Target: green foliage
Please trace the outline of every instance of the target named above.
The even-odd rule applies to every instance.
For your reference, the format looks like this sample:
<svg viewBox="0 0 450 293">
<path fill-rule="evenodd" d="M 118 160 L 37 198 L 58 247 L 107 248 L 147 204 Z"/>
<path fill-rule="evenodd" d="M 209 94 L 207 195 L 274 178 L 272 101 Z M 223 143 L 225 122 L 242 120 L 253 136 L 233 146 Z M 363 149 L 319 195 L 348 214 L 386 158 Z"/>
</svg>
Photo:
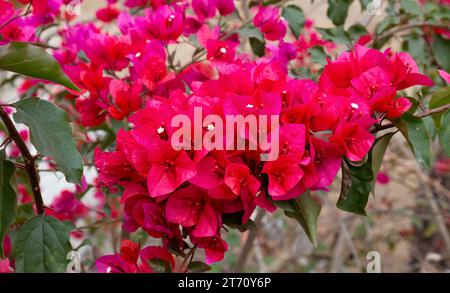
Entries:
<svg viewBox="0 0 450 293">
<path fill-rule="evenodd" d="M 34 78 L 55 82 L 73 90 L 78 91 L 80 90 L 67 76 L 62 70 L 58 62 L 42 48 L 26 43 L 12 42 L 8 45 L 0 46 L 0 69 L 17 73 Z"/>
<path fill-rule="evenodd" d="M 402 117 L 394 122 L 398 128 L 407 140 L 409 145 L 417 160 L 421 165 L 427 169 L 429 169 L 431 165 L 432 154 L 431 151 L 431 137 L 427 127 L 422 119 L 414 116 L 411 112 L 405 112 Z"/>
<path fill-rule="evenodd" d="M 339 26 L 344 24 L 347 17 L 349 7 L 353 1 L 354 0 L 328 0 L 328 4 L 329 6 L 327 11 L 327 15 L 329 19 L 330 18 L 334 25 Z"/>
<path fill-rule="evenodd" d="M 223 224 L 224 224 L 229 227 L 234 229 L 238 229 L 241 233 L 242 232 L 249 230 L 254 230 L 257 228 L 254 222 L 250 219 L 249 218 L 245 224 L 242 223 L 242 220 L 243 212 L 237 212 L 239 213 L 227 214 L 223 214 L 222 217 Z"/>
<path fill-rule="evenodd" d="M 317 220 L 321 210 L 321 206 L 311 195 L 310 191 L 308 191 L 294 199 L 286 201 L 274 201 L 274 204 L 280 208 L 283 209 L 286 216 L 297 220 L 304 230 L 306 234 L 313 244 L 317 247 L 317 237 L 316 233 L 317 229 Z"/>
<path fill-rule="evenodd" d="M 311 62 L 318 63 L 322 65 L 326 65 L 327 63 L 327 55 L 325 52 L 324 48 L 321 46 L 315 46 L 311 48 L 310 47 L 309 51 L 311 58 Z"/>
<path fill-rule="evenodd" d="M 442 121 L 441 125 L 442 125 L 438 131 L 439 140 L 442 148 L 448 157 L 450 157 L 450 112 L 448 109 L 442 117 Z"/>
<path fill-rule="evenodd" d="M 450 71 L 450 40 L 442 38 L 441 36 L 437 35 L 433 35 L 432 48 L 432 50 L 434 57 L 439 64 L 444 70 L 449 71 Z"/>
<path fill-rule="evenodd" d="M 282 16 L 288 21 L 290 29 L 292 31 L 296 38 L 298 38 L 301 33 L 302 32 L 305 21 L 305 16 L 301 8 L 295 5 L 289 5 L 285 7 L 284 7 L 282 12 Z"/>
<path fill-rule="evenodd" d="M 171 267 L 169 263 L 165 260 L 157 258 L 152 259 L 148 260 L 148 263 L 149 265 L 155 273 L 170 273 L 171 271 Z"/>
<path fill-rule="evenodd" d="M 369 195 L 372 189 L 374 177 L 371 166 L 366 162 L 359 166 L 354 166 L 345 161 L 342 165 L 342 182 L 340 195 L 337 203 L 337 207 L 342 210 L 361 215 L 366 215 L 365 208 L 367 204 Z"/>
<path fill-rule="evenodd" d="M 430 101 L 429 106 L 430 109 L 434 109 L 445 105 L 450 104 L 450 86 L 449 86 L 442 88 L 435 92 L 432 97 Z M 435 123 L 437 129 L 439 129 L 441 125 L 441 118 L 443 114 L 444 113 L 437 113 L 432 116 L 432 117 Z"/>
<path fill-rule="evenodd" d="M 16 259 L 16 272 L 21 273 L 58 273 L 65 272 L 69 261 L 66 257 L 72 249 L 69 239 L 69 233 L 73 228 L 70 223 L 64 223 L 50 216 L 39 215 L 24 224 L 18 231 L 13 243 L 13 254 Z"/>
<path fill-rule="evenodd" d="M 211 270 L 211 267 L 208 265 L 200 261 L 194 261 L 190 263 L 188 267 L 188 272 L 195 273 L 201 273 L 206 272 Z"/>
<path fill-rule="evenodd" d="M 265 52 L 265 42 L 263 41 L 261 41 L 257 38 L 251 37 L 249 40 L 253 52 L 256 56 L 260 57 L 264 56 Z"/>
<path fill-rule="evenodd" d="M 36 148 L 42 155 L 51 157 L 54 160 L 69 182 L 80 183 L 83 167 L 82 159 L 77 149 L 75 141 L 72 135 L 72 130 L 66 112 L 49 102 L 41 99 L 31 98 L 18 101 L 14 105 L 17 111 L 14 115 L 15 122 L 26 124 L 30 129 L 31 141 Z"/>
<path fill-rule="evenodd" d="M 15 172 L 15 167 L 13 163 L 5 159 L 5 151 L 3 148 L 0 152 L 0 259 L 3 258 L 3 241 L 9 229 L 11 224 L 15 221 L 16 217 L 16 195 L 15 191 L 11 185 L 10 181 L 13 176 Z"/>
<path fill-rule="evenodd" d="M 375 186 L 376 178 L 380 170 L 383 160 L 383 158 L 390 142 L 392 138 L 395 134 L 396 133 L 392 132 L 384 135 L 376 139 L 376 140 L 372 149 L 369 154 L 369 159 L 368 161 L 372 169 L 373 176 L 372 187 L 372 192 L 374 195 L 375 191 Z"/>
<path fill-rule="evenodd" d="M 252 51 L 256 56 L 260 57 L 264 55 L 265 53 L 265 40 L 262 34 L 259 30 L 259 29 L 252 25 L 248 24 L 243 26 L 238 30 L 240 37 L 245 39 L 248 38 L 252 49 Z"/>
</svg>

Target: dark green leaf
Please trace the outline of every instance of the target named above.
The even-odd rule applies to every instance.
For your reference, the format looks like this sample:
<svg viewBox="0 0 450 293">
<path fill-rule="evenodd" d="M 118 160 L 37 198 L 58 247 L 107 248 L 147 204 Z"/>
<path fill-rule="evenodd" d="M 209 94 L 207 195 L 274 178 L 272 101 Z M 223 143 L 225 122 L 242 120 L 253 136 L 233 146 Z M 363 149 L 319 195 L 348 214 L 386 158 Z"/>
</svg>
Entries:
<svg viewBox="0 0 450 293">
<path fill-rule="evenodd" d="M 148 260 L 149 267 L 150 266 L 154 272 L 159 273 L 170 273 L 171 271 L 171 267 L 169 262 L 165 260 L 156 258 Z"/>
<path fill-rule="evenodd" d="M 448 86 L 438 90 L 438 91 L 434 93 L 430 101 L 429 106 L 430 109 L 434 109 L 445 105 L 450 104 L 450 86 Z M 437 113 L 433 115 L 432 116 L 432 117 L 435 123 L 437 129 L 439 129 L 441 125 L 441 118 L 443 114 L 444 113 Z"/>
<path fill-rule="evenodd" d="M 3 258 L 3 242 L 4 238 L 8 231 L 11 224 L 15 221 L 16 215 L 16 194 L 13 188 L 10 183 L 11 178 L 15 172 L 15 167 L 13 163 L 5 159 L 5 151 L 3 148 L 0 152 L 0 259 Z"/>
<path fill-rule="evenodd" d="M 449 39 L 445 39 L 442 37 L 434 33 L 433 37 L 432 48 L 432 52 L 435 58 L 441 67 L 446 71 L 450 71 L 450 41 Z"/>
<path fill-rule="evenodd" d="M 339 26 L 344 24 L 347 17 L 349 7 L 353 1 L 354 0 L 328 0 L 328 5 L 327 15 L 332 21 L 334 25 Z"/>
<path fill-rule="evenodd" d="M 79 183 L 83 170 L 83 165 L 81 156 L 77 150 L 75 141 L 72 135 L 72 130 L 66 112 L 49 102 L 41 99 L 32 98 L 21 100 L 14 104 L 17 111 L 14 115 L 15 122 L 26 124 L 30 128 L 31 142 L 42 155 L 52 157 L 69 182 Z"/>
<path fill-rule="evenodd" d="M 360 166 L 353 166 L 344 162 L 342 165 L 342 182 L 340 196 L 337 205 L 338 208 L 345 211 L 361 215 L 366 215 L 365 208 L 367 204 L 369 195 L 372 189 L 372 182 L 374 178 L 371 166 L 367 163 L 365 163 Z"/>
<path fill-rule="evenodd" d="M 395 133 L 387 133 L 376 140 L 372 149 L 369 156 L 369 160 L 372 170 L 373 176 L 372 191 L 374 194 L 375 184 L 376 178 L 381 167 L 383 160 L 384 155 L 391 140 Z"/>
<path fill-rule="evenodd" d="M 239 34 L 241 38 L 255 38 L 262 42 L 264 42 L 264 38 L 263 35 L 260 30 L 256 27 L 250 24 L 248 24 L 243 26 L 238 30 L 238 34 Z"/>
<path fill-rule="evenodd" d="M 223 223 L 224 224 L 231 228 L 236 229 L 237 229 L 241 232 L 243 232 L 249 230 L 256 230 L 257 227 L 253 221 L 249 219 L 247 221 L 244 225 L 242 221 L 243 212 L 239 212 L 237 213 L 231 213 L 233 214 L 227 213 L 222 215 L 222 219 Z"/>
<path fill-rule="evenodd" d="M 404 37 L 403 51 L 408 51 L 416 62 L 420 65 L 422 65 L 428 62 L 428 55 L 423 53 L 428 51 L 427 50 L 427 44 L 422 36 L 421 36 L 417 34 L 410 34 Z"/>
<path fill-rule="evenodd" d="M 322 65 L 326 65 L 327 63 L 327 55 L 324 50 L 323 46 L 314 46 L 308 50 L 310 54 L 312 62 L 321 64 Z"/>
<path fill-rule="evenodd" d="M 421 14 L 422 14 L 422 9 L 417 0 L 402 0 L 400 1 L 401 7 L 406 13 L 417 16 Z"/>
<path fill-rule="evenodd" d="M 352 40 L 356 41 L 361 37 L 368 34 L 366 27 L 360 24 L 355 24 L 351 26 L 347 31 Z"/>
<path fill-rule="evenodd" d="M 50 81 L 63 85 L 73 90 L 78 91 L 80 90 L 67 76 L 62 70 L 58 62 L 42 48 L 25 43 L 16 42 L 12 42 L 8 45 L 0 46 L 0 69 L 6 70 L 28 76 L 34 78 Z"/>
<path fill-rule="evenodd" d="M 250 37 L 250 41 L 251 47 L 253 52 L 256 56 L 261 57 L 265 54 L 265 42 L 263 42 L 257 38 L 253 37 Z"/>
<path fill-rule="evenodd" d="M 400 130 L 406 139 L 418 162 L 422 165 L 427 169 L 429 169 L 431 165 L 431 140 L 430 135 L 426 126 L 423 120 L 414 116 L 411 113 L 407 112 L 403 114 L 400 120 L 394 122 L 399 130 Z"/>
<path fill-rule="evenodd" d="M 285 7 L 284 6 L 282 13 L 282 15 L 287 21 L 291 30 L 295 36 L 297 39 L 303 29 L 303 28 L 305 21 L 305 16 L 301 8 L 296 5 L 289 5 Z"/>
<path fill-rule="evenodd" d="M 309 190 L 295 199 L 286 201 L 274 201 L 274 204 L 284 210 L 286 216 L 297 220 L 304 230 L 306 234 L 313 244 L 315 246 L 317 246 L 317 237 L 316 233 L 317 221 L 321 208 L 320 204 L 312 198 L 310 191 Z"/>
<path fill-rule="evenodd" d="M 69 238 L 69 234 L 71 230 L 69 226 L 50 216 L 39 215 L 24 224 L 17 233 L 14 239 L 13 248 L 13 253 L 16 259 L 16 272 L 21 273 L 58 273 L 65 272 L 69 261 L 66 257 L 68 253 L 72 250 Z"/>
<path fill-rule="evenodd" d="M 351 39 L 347 32 L 345 31 L 344 30 L 342 26 L 337 26 L 339 27 L 323 29 L 324 28 L 317 28 L 317 30 L 325 40 L 328 40 L 337 43 L 346 45 L 350 45 L 351 43 Z"/>
<path fill-rule="evenodd" d="M 448 157 L 450 157 L 450 112 L 448 109 L 445 114 L 442 117 L 442 121 L 441 126 L 438 132 L 439 139 L 441 144 L 442 148 Z"/>
<path fill-rule="evenodd" d="M 192 273 L 201 273 L 206 272 L 211 270 L 211 267 L 204 263 L 200 261 L 194 261 L 190 263 L 188 267 L 188 271 Z"/>
<path fill-rule="evenodd" d="M 33 203 L 31 201 L 30 203 L 24 204 L 17 207 L 17 213 L 16 220 L 16 224 L 22 224 L 34 217 Z"/>
</svg>

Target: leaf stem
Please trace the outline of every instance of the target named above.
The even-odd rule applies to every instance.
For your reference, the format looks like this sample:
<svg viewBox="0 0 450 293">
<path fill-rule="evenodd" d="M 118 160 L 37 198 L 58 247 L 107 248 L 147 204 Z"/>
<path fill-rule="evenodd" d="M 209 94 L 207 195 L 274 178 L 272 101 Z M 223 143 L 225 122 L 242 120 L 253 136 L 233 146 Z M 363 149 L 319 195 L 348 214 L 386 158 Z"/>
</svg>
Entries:
<svg viewBox="0 0 450 293">
<path fill-rule="evenodd" d="M 18 148 L 24 160 L 25 166 L 24 166 L 29 178 L 38 214 L 44 214 L 45 209 L 40 189 L 39 183 L 39 179 L 38 174 L 35 167 L 35 162 L 36 158 L 30 152 L 26 144 L 18 132 L 14 124 L 4 109 L 0 105 L 0 118 L 3 122 L 5 126 L 8 131 L 9 137 L 14 141 Z"/>
</svg>

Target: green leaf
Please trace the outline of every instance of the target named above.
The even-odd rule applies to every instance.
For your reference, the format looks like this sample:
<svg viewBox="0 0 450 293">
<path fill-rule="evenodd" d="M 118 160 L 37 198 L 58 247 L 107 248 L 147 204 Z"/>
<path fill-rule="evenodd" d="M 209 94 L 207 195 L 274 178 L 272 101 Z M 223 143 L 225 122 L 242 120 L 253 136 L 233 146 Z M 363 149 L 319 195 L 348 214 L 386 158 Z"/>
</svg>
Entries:
<svg viewBox="0 0 450 293">
<path fill-rule="evenodd" d="M 58 62 L 41 47 L 31 45 L 27 43 L 16 42 L 12 42 L 8 45 L 0 46 L 0 69 L 17 73 L 34 78 L 55 82 L 76 91 L 81 91 L 67 76 L 62 70 Z"/>
<path fill-rule="evenodd" d="M 337 203 L 337 207 L 342 210 L 361 215 L 366 215 L 365 208 L 367 204 L 369 195 L 372 189 L 372 182 L 374 178 L 371 166 L 367 163 L 365 163 L 360 166 L 353 166 L 345 162 L 342 165 L 342 182 L 340 195 Z"/>
<path fill-rule="evenodd" d="M 236 213 L 227 213 L 222 215 L 222 219 L 223 223 L 224 224 L 231 228 L 236 229 L 237 229 L 241 232 L 243 232 L 249 230 L 256 230 L 257 228 L 255 223 L 250 219 L 249 218 L 245 224 L 242 223 L 242 220 L 243 212 L 238 212 Z"/>
<path fill-rule="evenodd" d="M 282 17 L 284 17 L 287 21 L 291 30 L 297 39 L 301 33 L 301 30 L 302 32 L 305 21 L 305 16 L 302 9 L 296 5 L 289 5 L 285 7 L 284 7 L 282 11 Z"/>
<path fill-rule="evenodd" d="M 377 138 L 371 151 L 369 155 L 369 160 L 373 175 L 372 192 L 374 195 L 375 191 L 375 184 L 376 178 L 378 174 L 382 164 L 384 155 L 390 142 L 392 138 L 395 134 L 395 132 L 391 132 L 393 133 L 388 133 L 384 135 L 379 138 Z"/>
<path fill-rule="evenodd" d="M 448 109 L 445 114 L 442 117 L 442 121 L 441 125 L 442 125 L 439 130 L 438 133 L 439 140 L 442 147 L 442 148 L 448 157 L 450 157 L 450 112 Z"/>
<path fill-rule="evenodd" d="M 254 26 L 250 24 L 249 24 L 242 26 L 238 31 L 238 32 L 241 38 L 248 38 L 252 49 L 252 51 L 256 56 L 260 57 L 264 55 L 265 53 L 265 42 L 264 37 L 260 30 Z"/>
<path fill-rule="evenodd" d="M 14 239 L 13 252 L 16 259 L 16 272 L 21 273 L 58 273 L 65 272 L 69 261 L 66 257 L 72 249 L 70 242 L 69 235 L 71 228 L 67 225 L 53 217 L 49 216 L 39 215 L 24 224 L 17 233 Z"/>
<path fill-rule="evenodd" d="M 312 62 L 317 63 L 322 65 L 326 65 L 327 63 L 327 55 L 324 50 L 323 46 L 314 46 L 308 50 L 310 54 Z"/>
<path fill-rule="evenodd" d="M 31 201 L 30 203 L 24 204 L 17 207 L 17 213 L 16 220 L 16 224 L 22 225 L 24 223 L 34 217 L 34 213 L 33 204 Z"/>
<path fill-rule="evenodd" d="M 327 40 L 337 43 L 346 45 L 350 45 L 351 43 L 351 38 L 346 31 L 345 32 L 342 26 L 337 26 L 339 27 L 331 28 L 325 28 L 327 29 L 322 28 L 318 28 L 316 29 L 326 41 Z"/>
<path fill-rule="evenodd" d="M 438 91 L 434 93 L 430 101 L 429 106 L 430 109 L 434 109 L 445 105 L 450 104 L 450 86 L 448 86 L 438 90 Z M 435 123 L 437 129 L 439 129 L 441 125 L 441 118 L 443 114 L 444 113 L 437 113 L 433 115 L 432 116 L 432 117 Z"/>
<path fill-rule="evenodd" d="M 49 102 L 41 99 L 31 98 L 18 101 L 14 105 L 17 111 L 14 115 L 15 122 L 26 124 L 30 128 L 31 142 L 42 155 L 52 157 L 69 182 L 80 183 L 83 170 L 83 164 L 81 156 L 77 150 L 75 141 L 72 135 L 72 130 L 66 112 Z"/>
<path fill-rule="evenodd" d="M 190 263 L 188 267 L 188 271 L 192 273 L 201 273 L 206 272 L 211 270 L 211 267 L 208 265 L 200 261 L 194 261 Z"/>
<path fill-rule="evenodd" d="M 316 201 L 312 197 L 309 190 L 295 199 L 286 201 L 274 201 L 273 203 L 284 210 L 286 216 L 297 220 L 304 230 L 306 234 L 313 244 L 315 246 L 317 246 L 317 237 L 316 233 L 317 229 L 317 220 L 321 209 L 321 205 Z"/>
<path fill-rule="evenodd" d="M 421 14 L 422 14 L 422 10 L 420 5 L 419 5 L 418 1 L 414 0 L 402 0 L 400 1 L 401 7 L 406 13 L 417 16 Z"/>
<path fill-rule="evenodd" d="M 14 163 L 5 159 L 5 151 L 3 148 L 0 152 L 0 259 L 3 258 L 3 244 L 5 236 L 7 233 L 11 224 L 15 221 L 16 215 L 16 194 L 13 188 L 10 183 L 10 181 L 15 172 L 15 168 Z"/>
<path fill-rule="evenodd" d="M 442 68 L 446 71 L 450 71 L 450 41 L 449 39 L 445 39 L 440 36 L 434 33 L 433 37 L 433 41 L 431 46 L 432 50 L 432 52 L 436 60 Z"/>
<path fill-rule="evenodd" d="M 404 42 L 402 48 L 405 51 L 409 52 L 415 61 L 420 65 L 426 64 L 428 61 L 428 55 L 423 53 L 428 51 L 427 50 L 427 46 L 428 46 L 423 37 L 419 35 L 414 33 L 410 33 L 410 34 L 404 37 Z"/>
<path fill-rule="evenodd" d="M 354 0 L 328 0 L 328 5 L 327 15 L 332 21 L 334 25 L 339 26 L 344 24 L 347 17 L 349 7 L 353 1 Z"/>
<path fill-rule="evenodd" d="M 249 41 L 253 52 L 256 56 L 261 57 L 265 54 L 265 42 L 262 41 L 257 38 L 253 37 L 250 37 Z"/>
<path fill-rule="evenodd" d="M 249 24 L 243 26 L 238 30 L 238 34 L 239 34 L 241 38 L 250 38 L 252 37 L 257 39 L 262 42 L 264 42 L 264 38 L 263 35 L 259 29 L 253 25 Z"/>
<path fill-rule="evenodd" d="M 351 26 L 347 31 L 352 40 L 357 41 L 360 37 L 368 34 L 366 27 L 361 24 L 358 23 Z"/>
<path fill-rule="evenodd" d="M 149 267 L 150 266 L 154 272 L 159 273 L 170 273 L 171 271 L 171 267 L 168 261 L 162 259 L 156 258 L 148 260 Z"/>
<path fill-rule="evenodd" d="M 409 111 L 403 114 L 400 120 L 394 121 L 398 129 L 402 132 L 403 136 L 407 139 L 408 143 L 418 162 L 427 169 L 429 169 L 431 165 L 431 138 L 427 128 L 423 120 L 420 118 L 413 116 Z"/>
</svg>

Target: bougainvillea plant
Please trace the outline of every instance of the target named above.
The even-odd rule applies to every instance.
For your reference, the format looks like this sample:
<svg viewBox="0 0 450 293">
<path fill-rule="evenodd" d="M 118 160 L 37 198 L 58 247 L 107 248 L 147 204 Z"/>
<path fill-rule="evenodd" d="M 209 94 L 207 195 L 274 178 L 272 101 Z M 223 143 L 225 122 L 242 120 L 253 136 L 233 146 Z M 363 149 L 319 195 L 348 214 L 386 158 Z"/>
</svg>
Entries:
<svg viewBox="0 0 450 293">
<path fill-rule="evenodd" d="M 352 0 L 329 0 L 327 14 L 334 26 L 319 29 L 294 1 L 173 0 L 107 0 L 92 20 L 83 18 L 82 1 L 60 0 L 0 0 L 0 68 L 2 93 L 0 108 L 1 127 L 0 174 L 0 272 L 66 272 L 70 264 L 70 253 L 89 243 L 90 236 L 95 230 L 116 223 L 121 223 L 122 235 L 112 235 L 115 254 L 97 257 L 89 270 L 108 273 L 206 271 L 208 265 L 226 258 L 229 245 L 223 238 L 229 229 L 243 231 L 256 228 L 253 221 L 256 208 L 271 213 L 281 208 L 286 216 L 297 220 L 313 243 L 317 243 L 316 224 L 321 208 L 318 191 L 326 191 L 341 171 L 341 192 L 336 208 L 363 216 L 386 150 L 393 135 L 403 135 L 419 163 L 428 171 L 438 150 L 450 155 L 449 26 L 450 10 L 449 1 L 384 0 L 383 19 L 368 31 L 374 15 L 381 12 L 380 1 L 359 1 L 364 19 L 350 26 L 344 25 Z M 43 200 L 41 172 L 57 172 L 74 185 L 49 202 Z M 136 235 L 152 238 L 154 244 L 146 246 Z M 431 148 L 437 140 L 441 147 Z"/>
</svg>

